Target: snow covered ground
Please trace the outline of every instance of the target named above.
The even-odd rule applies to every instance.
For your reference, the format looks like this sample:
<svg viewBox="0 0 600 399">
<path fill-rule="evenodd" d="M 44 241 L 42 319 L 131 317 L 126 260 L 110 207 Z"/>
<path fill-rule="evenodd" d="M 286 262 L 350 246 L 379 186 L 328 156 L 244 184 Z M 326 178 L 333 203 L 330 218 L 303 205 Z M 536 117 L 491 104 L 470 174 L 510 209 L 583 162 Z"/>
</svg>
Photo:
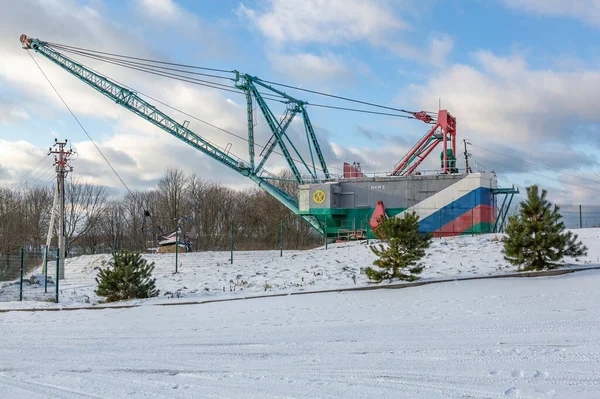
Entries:
<svg viewBox="0 0 600 399">
<path fill-rule="evenodd" d="M 0 398 L 262 398 L 599 398 L 600 390 L 600 271 L 588 271 L 556 277 L 460 281 L 403 289 L 303 295 L 183 306 L 145 306 L 128 309 L 80 310 L 65 312 L 13 312 L 0 314 L 0 354 Z M 488 258 L 484 250 L 476 257 Z"/>
<path fill-rule="evenodd" d="M 234 252 L 234 264 L 229 263 L 229 252 L 204 252 L 179 254 L 179 272 L 175 274 L 175 254 L 161 254 L 145 255 L 146 259 L 156 264 L 154 275 L 161 293 L 159 298 L 133 302 L 147 304 L 162 302 L 185 301 L 299 291 L 308 291 L 368 285 L 368 280 L 361 269 L 371 266 L 375 258 L 365 242 L 351 242 L 323 247 L 307 251 L 284 251 L 282 259 L 278 251 Z M 429 280 L 512 273 L 516 269 L 503 259 L 500 235 L 496 234 L 435 239 L 424 261 L 426 268 L 422 275 L 423 280 Z M 60 282 L 60 305 L 41 301 L 5 302 L 0 292 L 0 309 L 9 308 L 94 306 L 100 299 L 94 293 L 95 287 L 96 268 L 109 261 L 111 255 L 87 255 L 67 260 L 65 280 Z M 575 231 L 589 248 L 588 256 L 580 259 L 571 259 L 567 262 L 572 266 L 600 265 L 600 229 L 582 229 Z M 44 292 L 42 286 L 26 286 L 26 300 Z"/>
</svg>

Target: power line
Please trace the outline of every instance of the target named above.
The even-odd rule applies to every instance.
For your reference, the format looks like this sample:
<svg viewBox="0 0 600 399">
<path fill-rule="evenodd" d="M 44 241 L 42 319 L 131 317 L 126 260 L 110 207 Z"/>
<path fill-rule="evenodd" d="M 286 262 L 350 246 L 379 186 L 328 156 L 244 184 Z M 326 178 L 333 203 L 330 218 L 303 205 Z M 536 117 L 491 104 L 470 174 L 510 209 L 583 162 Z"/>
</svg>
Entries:
<svg viewBox="0 0 600 399">
<path fill-rule="evenodd" d="M 80 127 L 97 150 L 126 189 L 133 197 L 135 197 L 131 191 L 117 172 L 100 149 L 76 116 L 63 98 L 47 76 L 41 67 L 34 58 L 29 51 L 27 52 L 45 78 L 53 89 L 64 105 Z"/>
<path fill-rule="evenodd" d="M 17 185 L 23 180 L 37 169 L 43 162 L 45 160 L 49 157 L 50 154 L 45 154 L 42 158 L 38 160 L 34 166 L 18 178 L 16 182 L 13 184 Z"/>
</svg>

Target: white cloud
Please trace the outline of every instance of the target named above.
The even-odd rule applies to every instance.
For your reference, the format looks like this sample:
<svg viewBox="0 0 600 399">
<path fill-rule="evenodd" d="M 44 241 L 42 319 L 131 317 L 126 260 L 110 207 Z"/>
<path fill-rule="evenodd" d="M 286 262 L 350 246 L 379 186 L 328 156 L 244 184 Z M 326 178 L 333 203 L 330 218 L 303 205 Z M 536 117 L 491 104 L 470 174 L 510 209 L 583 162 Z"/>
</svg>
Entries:
<svg viewBox="0 0 600 399">
<path fill-rule="evenodd" d="M 85 136 L 74 122 L 52 89 L 18 41 L 21 33 L 34 34 L 41 39 L 100 50 L 156 59 L 142 38 L 136 37 L 115 25 L 101 13 L 72 1 L 53 2 L 38 0 L 24 0 L 20 6 L 5 8 L 0 33 L 0 87 L 10 87 L 15 94 L 14 107 L 2 107 L 0 118 L 8 123 L 16 124 L 15 118 L 24 118 L 28 115 L 36 121 L 49 120 L 48 132 L 59 131 L 63 139 L 65 130 L 70 132 L 65 136 L 73 141 L 79 152 L 75 173 L 99 183 L 119 188 L 119 183 L 90 142 L 81 138 Z M 124 109 L 38 54 L 32 54 L 69 105 L 127 182 L 144 187 L 169 164 L 198 172 L 208 178 L 229 181 L 232 174 L 224 167 Z M 245 113 L 236 108 L 235 102 L 244 98 L 229 94 L 225 96 L 214 90 L 156 77 L 149 79 L 149 75 L 82 58 L 82 62 L 159 99 L 245 137 Z M 192 130 L 223 147 L 232 142 L 232 153 L 247 154 L 247 144 L 191 119 Z M 4 175 L 17 177 L 24 166 L 33 164 L 24 158 L 23 152 L 16 149 L 2 159 Z M 157 106 L 180 122 L 189 118 L 159 105 Z M 267 135 L 263 128 L 257 130 L 257 140 L 266 141 Z M 48 148 L 48 141 L 29 144 L 32 148 Z M 31 14 L 30 9 L 36 9 L 36 13 Z"/>
<path fill-rule="evenodd" d="M 140 11 L 149 16 L 159 19 L 163 19 L 171 22 L 176 21 L 181 18 L 184 13 L 180 6 L 178 6 L 173 0 L 135 0 Z"/>
<path fill-rule="evenodd" d="M 383 41 L 377 44 L 389 50 L 398 56 L 403 58 L 416 60 L 420 62 L 437 66 L 442 66 L 445 62 L 447 57 L 452 51 L 454 42 L 452 38 L 446 34 L 439 34 L 435 35 L 432 35 L 427 46 L 422 48 L 409 45 L 401 41 Z"/>
<path fill-rule="evenodd" d="M 567 72 L 532 68 L 521 55 L 500 56 L 488 51 L 478 51 L 472 54 L 473 65 L 456 64 L 429 77 L 424 84 L 409 86 L 408 93 L 412 96 L 416 110 L 431 110 L 437 107 L 438 98 L 442 98 L 442 109 L 448 109 L 457 119 L 459 140 L 466 138 L 474 144 L 469 150 L 473 155 L 472 163 L 478 162 L 499 173 L 506 180 L 507 174 L 529 176 L 544 186 L 554 186 L 550 193 L 563 202 L 578 201 L 598 202 L 593 191 L 580 186 L 595 186 L 589 179 L 600 181 L 592 175 L 592 170 L 598 170 L 600 150 L 600 141 L 594 133 L 600 125 L 600 116 L 595 107 L 600 99 L 600 69 L 587 69 L 576 72 Z M 588 181 L 565 175 L 561 173 L 587 177 Z M 585 142 L 585 152 L 576 146 Z M 403 90 L 401 98 L 405 99 L 407 91 Z M 567 198 L 572 192 L 572 200 Z"/>
<path fill-rule="evenodd" d="M 313 83 L 321 83 L 329 81 L 334 78 L 337 81 L 345 81 L 351 78 L 352 73 L 341 58 L 331 53 L 320 56 L 308 53 L 285 54 L 277 53 L 269 56 L 271 62 L 274 70 L 278 73 L 304 82 Z"/>
<path fill-rule="evenodd" d="M 159 23 L 164 23 L 174 26 L 180 32 L 189 36 L 197 36 L 201 33 L 199 29 L 200 25 L 200 19 L 188 11 L 172 0 L 135 0 L 137 7 L 136 9 L 138 13 L 150 19 L 154 24 Z"/>
<path fill-rule="evenodd" d="M 382 39 L 398 30 L 408 28 L 408 24 L 400 18 L 383 2 L 348 0 L 313 0 L 299 1 L 271 0 L 267 9 L 263 11 L 249 8 L 242 4 L 237 11 L 252 21 L 268 39 L 277 43 L 294 42 L 312 42 L 340 44 L 350 41 L 374 41 Z"/>
<path fill-rule="evenodd" d="M 407 0 L 393 2 L 382 0 L 359 1 L 337 0 L 315 0 L 301 1 L 269 0 L 263 8 L 251 8 L 242 4 L 238 9 L 238 15 L 250 21 L 267 40 L 270 52 L 276 52 L 280 56 L 271 58 L 277 61 L 284 57 L 290 60 L 294 57 L 303 64 L 321 62 L 331 66 L 333 57 L 336 65 L 342 64 L 351 65 L 352 61 L 333 54 L 329 51 L 324 57 L 313 54 L 299 48 L 313 44 L 338 47 L 352 43 L 364 42 L 374 47 L 387 50 L 400 57 L 438 66 L 442 65 L 453 47 L 453 40 L 446 34 L 432 34 L 425 45 L 412 45 L 407 43 L 402 33 L 411 29 L 410 25 L 399 15 L 401 11 L 408 15 L 415 12 L 412 8 L 413 1 Z M 329 69 L 321 67 L 324 73 L 323 80 L 328 77 Z M 274 69 L 284 68 L 273 62 Z"/>
<path fill-rule="evenodd" d="M 21 106 L 8 99 L 0 97 L 0 124 L 4 124 L 11 123 L 19 121 L 29 120 L 30 116 L 28 112 Z"/>
<path fill-rule="evenodd" d="M 575 0 L 571 1 L 563 0 L 501 0 L 505 5 L 511 8 L 521 10 L 525 12 L 540 16 L 569 17 L 579 19 L 593 26 L 600 27 L 600 0 Z"/>
<path fill-rule="evenodd" d="M 441 98 L 445 107 L 457 117 L 459 131 L 473 140 L 500 143 L 510 142 L 519 145 L 536 143 L 540 147 L 550 141 L 569 142 L 572 138 L 573 132 L 569 129 L 578 124 L 600 123 L 600 118 L 595 105 L 599 101 L 600 70 L 588 70 L 580 72 L 562 72 L 529 68 L 525 60 L 519 56 L 500 57 L 490 52 L 480 51 L 473 54 L 475 66 L 456 64 L 433 76 L 423 85 L 412 85 L 410 89 L 419 107 L 430 110 Z"/>
</svg>

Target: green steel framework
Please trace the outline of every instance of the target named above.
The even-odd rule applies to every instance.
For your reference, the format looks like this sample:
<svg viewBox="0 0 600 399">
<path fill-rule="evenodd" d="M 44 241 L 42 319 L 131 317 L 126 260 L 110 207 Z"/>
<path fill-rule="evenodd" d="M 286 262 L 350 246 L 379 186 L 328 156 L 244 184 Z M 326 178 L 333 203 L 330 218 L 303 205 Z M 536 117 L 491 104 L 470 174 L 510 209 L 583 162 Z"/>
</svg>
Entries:
<svg viewBox="0 0 600 399">
<path fill-rule="evenodd" d="M 271 183 L 279 179 L 269 175 L 264 169 L 264 165 L 278 145 L 297 183 L 304 184 L 319 179 L 315 158 L 317 158 L 321 175 L 327 180 L 330 175 L 313 127 L 306 109 L 308 103 L 297 99 L 263 82 L 257 77 L 235 71 L 234 83 L 236 87 L 244 91 L 246 97 L 249 161 L 248 163 L 206 140 L 141 98 L 133 91 L 116 83 L 108 78 L 89 69 L 55 50 L 45 42 L 22 35 L 21 42 L 25 49 L 32 49 L 120 105 L 224 165 L 249 178 L 291 210 L 305 220 L 322 235 L 327 235 L 328 231 L 336 228 L 334 223 L 330 226 L 327 219 L 334 216 L 332 211 L 330 215 L 319 215 L 300 213 L 298 206 L 298 199 Z M 256 102 L 267 123 L 272 135 L 260 154 L 261 159 L 256 167 L 254 135 L 254 116 L 253 101 Z M 310 164 L 306 162 L 287 134 L 287 130 L 297 114 L 302 115 L 310 157 Z M 492 230 L 497 231 L 502 230 L 514 194 L 518 193 L 518 189 L 494 189 L 494 196 L 505 195 Z M 279 119 L 274 115 L 257 86 L 284 98 L 286 109 Z M 362 214 L 373 210 L 345 210 L 353 214 L 351 219 L 363 220 L 368 215 Z M 304 179 L 297 163 L 308 172 L 308 180 Z M 440 138 L 436 136 L 430 138 L 424 146 Z M 399 208 L 391 213 L 397 213 L 403 211 Z"/>
<path fill-rule="evenodd" d="M 158 127 L 231 169 L 249 178 L 293 212 L 299 214 L 298 201 L 295 197 L 269 182 L 271 178 L 262 167 L 278 144 L 298 184 L 307 183 L 302 176 L 286 142 L 290 145 L 300 163 L 305 167 L 311 179 L 318 178 L 313 152 L 316 154 L 321 171 L 325 177 L 329 179 L 329 172 L 305 107 L 307 103 L 296 99 L 262 82 L 259 78 L 235 71 L 235 85 L 246 93 L 248 124 L 249 164 L 235 156 L 231 155 L 225 150 L 206 140 L 141 98 L 136 93 L 93 71 L 55 50 L 45 42 L 22 35 L 20 39 L 24 49 L 32 49 L 107 97 Z M 254 115 L 252 104 L 253 97 L 257 103 L 273 135 L 261 155 L 263 160 L 255 168 Z M 298 112 L 302 115 L 312 162 L 312 169 L 305 161 L 286 133 L 286 131 L 294 117 Z M 278 121 L 258 90 L 257 85 L 284 98 L 287 105 L 284 115 Z M 299 215 L 321 234 L 325 234 L 323 227 L 313 215 Z"/>
</svg>

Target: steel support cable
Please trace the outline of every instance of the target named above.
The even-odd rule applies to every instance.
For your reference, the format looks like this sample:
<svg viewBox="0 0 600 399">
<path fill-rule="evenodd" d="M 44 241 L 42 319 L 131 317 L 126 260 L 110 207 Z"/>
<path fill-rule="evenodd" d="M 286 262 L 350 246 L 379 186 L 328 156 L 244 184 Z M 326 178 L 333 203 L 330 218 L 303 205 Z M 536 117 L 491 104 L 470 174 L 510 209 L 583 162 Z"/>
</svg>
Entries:
<svg viewBox="0 0 600 399">
<path fill-rule="evenodd" d="M 47 44 L 58 47 L 76 49 L 76 50 L 92 52 L 118 57 L 161 64 L 168 65 L 183 67 L 192 69 L 205 70 L 217 72 L 230 73 L 234 74 L 234 71 L 214 68 L 203 67 L 169 62 L 129 56 L 106 52 L 99 51 L 90 49 L 73 46 L 50 42 L 44 42 Z"/>
<path fill-rule="evenodd" d="M 108 56 L 100 55 L 96 52 L 89 52 L 85 51 L 73 50 L 60 46 L 47 45 L 47 47 L 60 50 L 66 52 L 76 53 L 85 56 L 96 56 L 101 57 L 104 59 L 126 63 L 131 65 L 144 66 L 149 66 L 160 69 L 165 70 L 184 73 L 193 75 L 202 76 L 220 79 L 231 80 L 233 79 L 230 77 L 217 75 L 185 70 L 157 65 L 154 65 L 147 62 L 143 62 L 131 61 L 124 59 L 113 57 Z"/>
<path fill-rule="evenodd" d="M 48 82 L 54 90 L 73 117 L 98 151 L 107 163 L 113 172 L 133 198 L 137 198 L 135 196 L 122 179 L 96 144 L 87 131 L 83 126 L 67 104 L 58 91 L 54 86 L 46 75 L 41 67 L 29 52 L 28 53 L 34 62 L 40 70 Z M 248 141 L 247 139 L 242 138 L 243 140 Z M 193 117 L 189 113 L 188 116 Z M 174 108 L 175 107 L 169 107 Z"/>
<path fill-rule="evenodd" d="M 412 112 L 402 109 L 386 106 L 379 104 L 358 100 L 345 97 L 322 92 L 298 87 L 266 80 L 258 79 L 262 82 L 293 89 L 311 93 L 332 98 L 361 104 L 379 108 L 386 109 L 409 114 L 412 114 Z"/>
<path fill-rule="evenodd" d="M 207 87 L 213 88 L 238 94 L 244 95 L 243 91 L 234 87 L 225 85 L 221 83 L 199 79 L 170 72 L 163 72 L 161 67 L 146 64 L 136 63 L 132 63 L 125 61 L 102 56 L 99 56 L 72 50 L 63 50 L 66 52 L 83 56 L 84 57 L 93 59 L 122 67 L 140 71 L 172 79 Z M 285 103 L 285 98 L 274 94 L 260 92 L 265 98 L 274 101 Z"/>
<path fill-rule="evenodd" d="M 29 51 L 27 52 L 40 71 L 62 102 L 72 116 L 105 161 L 121 183 L 125 188 L 130 195 L 137 201 L 137 198 L 129 188 L 100 149 L 76 116 L 63 98 L 47 76 L 41 67 L 34 58 Z M 156 223 L 152 217 L 150 216 L 151 221 L 156 225 L 162 234 L 162 229 Z"/>
<path fill-rule="evenodd" d="M 187 68 L 214 71 L 226 73 L 236 73 L 233 71 L 181 64 L 167 62 L 149 59 L 122 55 L 83 48 L 55 43 L 47 42 L 49 45 L 66 50 L 73 49 L 80 52 L 89 54 L 93 53 L 109 55 L 110 56 L 136 60 L 160 64 L 184 67 Z M 402 109 L 386 106 L 379 104 L 358 100 L 313 90 L 298 87 L 276 82 L 260 79 L 260 81 L 271 84 L 320 95 L 347 101 L 380 108 L 387 109 L 408 114 L 412 114 L 412 112 Z M 215 76 L 221 78 L 230 79 L 225 77 L 207 74 L 204 76 Z M 428 111 L 427 113 L 431 115 L 437 115 L 437 113 Z M 343 109 L 343 107 L 335 108 L 331 106 L 328 108 L 339 109 Z M 357 112 L 363 112 L 365 111 L 357 110 Z M 183 72 L 187 74 L 192 72 Z M 345 109 L 351 111 L 349 110 L 355 111 L 352 109 Z M 392 117 L 397 115 L 388 115 Z"/>
<path fill-rule="evenodd" d="M 556 173 L 561 173 L 561 174 L 577 178 L 583 180 L 588 181 L 595 184 L 600 184 L 600 181 L 590 179 L 573 174 L 550 168 L 546 166 L 542 165 L 523 159 L 517 157 L 511 156 L 492 150 L 473 144 L 469 144 L 472 146 L 499 155 L 512 159 L 530 164 L 539 167 L 543 169 L 547 169 Z"/>
<path fill-rule="evenodd" d="M 45 73 L 41 67 L 34 58 L 29 51 L 27 52 L 40 71 L 62 102 L 69 112 L 74 119 L 102 157 L 122 184 L 131 195 L 135 198 L 132 192 L 100 149 L 76 116 L 61 95 Z"/>
<path fill-rule="evenodd" d="M 308 107 L 309 106 L 325 108 L 348 111 L 363 113 L 379 115 L 398 117 L 402 118 L 411 119 L 417 119 L 413 116 L 394 114 L 390 113 L 386 113 L 374 111 L 364 110 L 352 108 L 341 107 L 319 104 L 307 103 Z"/>
<path fill-rule="evenodd" d="M 174 73 L 164 72 L 161 69 L 172 71 L 226 79 L 231 80 L 230 78 L 207 74 L 198 73 L 171 68 L 159 67 L 145 63 L 131 62 L 111 57 L 101 56 L 91 53 L 67 49 L 62 49 L 67 52 L 74 54 L 119 66 L 148 73 L 157 74 L 164 77 L 173 78 L 190 83 L 195 83 L 190 81 L 191 80 L 206 84 L 205 86 L 231 92 L 235 92 L 243 95 L 243 91 L 235 91 L 233 87 L 228 86 L 215 82 L 199 79 L 192 78 L 184 75 L 179 75 Z M 378 115 L 398 117 L 409 119 L 416 119 L 414 116 L 402 115 L 365 110 L 321 104 L 307 103 L 310 105 L 317 107 Z M 265 99 L 286 103 L 283 97 L 274 94 L 259 92 Z M 220 87 L 207 86 L 208 84 Z"/>
<path fill-rule="evenodd" d="M 236 93 L 242 93 L 233 88 L 219 83 L 191 77 L 179 75 L 169 72 L 164 72 L 148 67 L 140 67 L 128 65 L 121 62 L 107 60 L 94 56 L 83 56 L 111 64 L 147 73 L 168 78 L 198 85 Z"/>
<path fill-rule="evenodd" d="M 89 69 L 95 73 L 115 82 L 122 86 L 134 91 L 138 94 L 150 99 L 166 107 L 189 117 L 200 122 L 216 129 L 222 132 L 247 142 L 249 141 L 246 137 L 241 136 L 203 120 L 197 117 L 182 110 L 172 106 L 168 104 L 138 90 L 113 78 L 111 78 L 88 66 L 85 67 Z M 255 142 L 255 145 L 262 148 L 266 148 L 266 145 L 262 145 Z M 283 157 L 284 156 L 282 153 L 275 151 L 272 152 Z M 296 162 L 300 162 L 298 159 L 292 159 Z M 320 172 L 324 170 L 317 168 Z M 241 91 L 240 94 L 244 94 Z M 210 144 L 217 145 L 212 143 Z"/>
<path fill-rule="evenodd" d="M 470 156 L 470 158 L 476 159 L 481 159 L 487 162 L 499 165 L 510 168 L 516 169 L 522 173 L 532 175 L 536 175 L 545 178 L 549 179 L 554 180 L 560 183 L 565 184 L 565 182 L 558 178 L 531 171 L 528 171 L 522 168 L 515 167 L 514 165 L 508 165 L 504 163 L 488 159 L 484 157 L 478 156 Z M 586 189 L 591 191 L 600 192 L 600 189 L 572 182 L 566 182 L 566 184 L 572 185 Z"/>
</svg>

